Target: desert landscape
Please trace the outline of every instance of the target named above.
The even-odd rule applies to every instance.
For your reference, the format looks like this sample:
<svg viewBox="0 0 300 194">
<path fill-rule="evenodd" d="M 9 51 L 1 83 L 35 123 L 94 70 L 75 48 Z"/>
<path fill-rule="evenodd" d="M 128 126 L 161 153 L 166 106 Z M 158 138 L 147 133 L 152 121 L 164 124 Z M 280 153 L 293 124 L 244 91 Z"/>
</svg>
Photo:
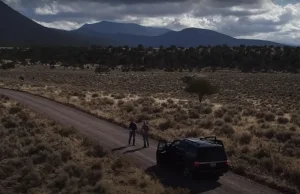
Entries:
<svg viewBox="0 0 300 194">
<path fill-rule="evenodd" d="M 127 126 L 132 118 L 140 125 L 145 120 L 149 121 L 151 138 L 171 140 L 183 137 L 199 137 L 216 135 L 224 141 L 233 171 L 269 185 L 271 187 L 284 189 L 289 192 L 295 192 L 299 189 L 300 181 L 300 136 L 299 83 L 300 76 L 296 74 L 282 73 L 242 73 L 238 71 L 221 70 L 214 72 L 166 72 L 157 70 L 142 72 L 122 72 L 117 70 L 106 73 L 94 73 L 94 69 L 73 70 L 60 67 L 52 69 L 46 66 L 32 66 L 28 67 L 20 67 L 10 70 L 0 72 L 0 86 L 32 93 L 46 97 L 62 103 L 72 105 L 104 119 L 123 126 Z M 185 85 L 181 79 L 186 76 L 203 77 L 208 80 L 219 85 L 220 89 L 218 93 L 207 97 L 200 103 L 197 96 L 189 94 L 184 91 Z"/>
<path fill-rule="evenodd" d="M 92 193 L 111 194 L 120 192 L 125 193 L 188 193 L 189 190 L 166 188 L 151 176 L 146 174 L 126 158 L 126 156 L 117 156 L 108 150 L 102 147 L 98 144 L 78 134 L 74 128 L 63 126 L 47 118 L 45 118 L 3 95 L 0 98 L 1 139 L 0 182 L 0 193 L 29 193 L 33 194 L 48 193 L 66 193 L 70 194 L 83 193 Z"/>
</svg>

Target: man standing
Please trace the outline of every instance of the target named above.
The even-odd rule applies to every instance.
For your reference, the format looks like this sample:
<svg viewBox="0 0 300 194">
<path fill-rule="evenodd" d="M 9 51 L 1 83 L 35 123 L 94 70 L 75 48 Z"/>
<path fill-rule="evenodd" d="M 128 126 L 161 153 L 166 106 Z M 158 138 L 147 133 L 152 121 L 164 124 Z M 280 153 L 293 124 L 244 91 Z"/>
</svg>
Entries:
<svg viewBox="0 0 300 194">
<path fill-rule="evenodd" d="M 129 135 L 129 146 L 131 143 L 131 138 L 133 138 L 133 146 L 135 146 L 135 138 L 137 126 L 135 122 L 131 121 L 129 125 L 130 132 Z"/>
<path fill-rule="evenodd" d="M 143 138 L 144 142 L 144 148 L 149 147 L 149 142 L 148 138 L 149 132 L 149 127 L 146 122 L 145 120 L 142 127 Z"/>
</svg>

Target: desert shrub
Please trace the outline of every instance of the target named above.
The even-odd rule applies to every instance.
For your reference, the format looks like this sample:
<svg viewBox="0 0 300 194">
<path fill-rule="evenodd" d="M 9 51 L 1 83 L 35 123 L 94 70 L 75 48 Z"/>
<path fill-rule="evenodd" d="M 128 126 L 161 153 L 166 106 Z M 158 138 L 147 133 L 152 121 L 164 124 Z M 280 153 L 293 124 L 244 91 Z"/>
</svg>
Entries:
<svg viewBox="0 0 300 194">
<path fill-rule="evenodd" d="M 199 119 L 199 115 L 198 111 L 193 109 L 194 110 L 189 110 L 189 118 L 194 119 Z"/>
<path fill-rule="evenodd" d="M 243 109 L 242 115 L 245 116 L 251 116 L 255 115 L 256 112 L 255 109 L 252 109 L 248 108 L 244 110 Z"/>
<path fill-rule="evenodd" d="M 255 116 L 256 116 L 257 119 L 263 119 L 265 117 L 265 113 L 263 112 L 256 112 Z"/>
<path fill-rule="evenodd" d="M 231 125 L 227 124 L 224 125 L 220 127 L 217 127 L 216 129 L 219 133 L 224 135 L 231 136 L 235 133 L 235 131 Z"/>
<path fill-rule="evenodd" d="M 61 156 L 62 155 L 58 152 L 54 152 L 50 154 L 49 155 L 47 159 L 48 163 L 53 166 L 56 167 L 60 166 L 63 162 Z"/>
<path fill-rule="evenodd" d="M 289 131 L 280 131 L 276 133 L 275 136 L 277 139 L 278 140 L 282 142 L 285 142 L 291 139 L 292 135 L 294 135 L 294 133 Z"/>
<path fill-rule="evenodd" d="M 226 122 L 222 119 L 216 119 L 214 123 L 215 126 L 223 126 L 225 123 Z"/>
<path fill-rule="evenodd" d="M 253 153 L 253 156 L 256 158 L 261 159 L 265 157 L 265 158 L 269 158 L 270 156 L 270 155 L 265 149 L 261 148 L 259 149 Z"/>
<path fill-rule="evenodd" d="M 90 185 L 95 185 L 98 181 L 102 179 L 103 175 L 103 172 L 100 170 L 92 170 L 86 173 L 88 174 L 86 176 L 89 181 Z"/>
<path fill-rule="evenodd" d="M 67 162 L 67 161 L 72 159 L 72 157 L 71 152 L 65 149 L 60 152 L 61 156 L 63 162 Z"/>
<path fill-rule="evenodd" d="M 94 98 L 98 97 L 100 95 L 97 93 L 93 93 L 92 96 Z"/>
<path fill-rule="evenodd" d="M 264 131 L 260 134 L 263 134 L 261 135 L 269 139 L 273 138 L 275 135 L 277 131 L 278 130 L 276 130 L 272 128 L 273 129 L 268 129 L 265 131 Z"/>
<path fill-rule="evenodd" d="M 31 188 L 37 187 L 41 185 L 42 183 L 42 179 L 39 173 L 40 172 L 38 172 L 34 170 L 33 170 L 29 172 L 27 172 L 29 173 L 25 175 L 20 182 L 22 182 L 22 184 L 25 188 L 23 189 L 26 191 Z"/>
<path fill-rule="evenodd" d="M 297 169 L 290 169 L 288 172 L 290 180 L 291 180 L 291 182 L 298 186 L 299 189 L 300 181 L 300 171 Z"/>
<path fill-rule="evenodd" d="M 236 174 L 244 175 L 246 171 L 248 165 L 244 162 L 240 161 L 242 162 L 237 163 L 234 167 L 233 165 L 234 172 L 238 173 Z"/>
<path fill-rule="evenodd" d="M 1 69 L 6 70 L 15 68 L 15 64 L 11 62 L 10 63 L 6 63 L 1 65 L 0 68 Z"/>
<path fill-rule="evenodd" d="M 249 147 L 247 146 L 242 146 L 241 148 L 241 152 L 244 154 L 251 152 L 250 151 Z"/>
<path fill-rule="evenodd" d="M 89 157 L 90 156 L 97 157 L 101 158 L 107 155 L 108 155 L 108 151 L 102 147 L 98 144 L 94 144 L 96 145 L 92 146 L 88 152 Z"/>
<path fill-rule="evenodd" d="M 233 122 L 233 119 L 231 115 L 227 113 L 223 116 L 225 117 L 223 118 L 225 122 L 229 123 Z"/>
<path fill-rule="evenodd" d="M 265 169 L 270 172 L 271 171 L 273 170 L 273 162 L 271 158 L 264 157 L 260 159 L 261 164 L 264 168 Z"/>
<path fill-rule="evenodd" d="M 252 138 L 253 137 L 251 133 L 247 132 L 243 132 L 240 136 L 239 139 L 239 143 L 242 144 L 249 144 L 251 142 Z"/>
<path fill-rule="evenodd" d="M 124 99 L 126 96 L 123 94 L 112 94 L 111 96 L 116 99 Z"/>
<path fill-rule="evenodd" d="M 184 136 L 187 138 L 194 137 L 198 137 L 198 130 L 188 130 L 190 131 L 186 131 Z"/>
<path fill-rule="evenodd" d="M 284 116 L 284 111 L 282 110 L 278 110 L 276 113 L 277 116 Z"/>
<path fill-rule="evenodd" d="M 275 116 L 274 113 L 268 112 L 269 113 L 264 113 L 264 119 L 267 121 L 274 121 L 275 120 Z"/>
<path fill-rule="evenodd" d="M 97 73 L 105 73 L 110 72 L 110 69 L 107 67 L 103 66 L 99 66 L 97 67 L 96 67 L 94 72 Z"/>
<path fill-rule="evenodd" d="M 291 139 L 291 143 L 293 143 L 296 147 L 300 147 L 300 136 L 299 135 L 297 136 L 293 136 Z"/>
<path fill-rule="evenodd" d="M 189 118 L 187 114 L 184 112 L 176 112 L 174 115 L 174 120 L 177 122 L 179 122 L 187 120 Z"/>
<path fill-rule="evenodd" d="M 19 113 L 22 109 L 21 108 L 17 106 L 14 106 L 10 108 L 9 113 L 10 114 L 15 114 Z"/>
<path fill-rule="evenodd" d="M 102 98 L 99 99 L 99 104 L 104 105 L 113 105 L 114 104 L 114 100 L 106 97 Z"/>
<path fill-rule="evenodd" d="M 280 124 L 287 124 L 289 121 L 289 119 L 284 117 L 281 117 L 281 116 L 277 118 L 277 122 Z"/>
<path fill-rule="evenodd" d="M 8 129 L 17 127 L 17 124 L 12 117 L 8 117 L 7 116 L 3 117 L 1 121 L 2 121 L 3 126 Z"/>
<path fill-rule="evenodd" d="M 149 114 L 141 113 L 143 114 L 138 114 L 136 118 L 137 122 L 139 123 L 146 120 L 146 121 L 151 119 L 151 116 Z"/>
<path fill-rule="evenodd" d="M 205 118 L 200 121 L 199 127 L 207 129 L 212 129 L 213 127 L 213 119 L 209 117 L 207 118 Z"/>
<path fill-rule="evenodd" d="M 50 182 L 49 187 L 55 190 L 58 189 L 58 190 L 62 190 L 67 184 L 69 177 L 67 173 L 66 172 L 62 172 L 59 174 Z"/>
<path fill-rule="evenodd" d="M 123 109 L 127 112 L 129 113 L 130 112 L 134 111 L 135 108 L 133 104 L 131 103 L 128 103 L 124 104 L 122 107 L 121 105 L 122 109 Z"/>
<path fill-rule="evenodd" d="M 220 108 L 220 109 L 215 110 L 214 112 L 214 116 L 217 118 L 223 118 L 224 114 L 225 114 L 225 110 Z"/>
<path fill-rule="evenodd" d="M 212 113 L 212 108 L 209 106 L 201 106 L 201 109 L 198 111 L 202 114 L 208 114 Z"/>
<path fill-rule="evenodd" d="M 32 162 L 35 164 L 40 164 L 46 162 L 49 154 L 51 154 L 46 150 L 41 150 L 36 154 L 32 155 Z"/>
<path fill-rule="evenodd" d="M 174 127 L 174 124 L 172 120 L 168 119 L 165 121 L 160 123 L 159 126 L 160 129 L 163 130 L 163 131 L 168 129 Z"/>
<path fill-rule="evenodd" d="M 59 127 L 61 128 L 57 129 L 58 134 L 59 134 L 64 137 L 69 137 L 69 136 L 74 134 L 76 133 L 76 129 L 72 127 Z"/>
<path fill-rule="evenodd" d="M 69 177 L 78 177 L 78 178 L 82 177 L 85 173 L 84 167 L 80 165 L 73 162 L 70 163 L 65 165 L 63 168 L 66 173 L 68 173 Z"/>
<path fill-rule="evenodd" d="M 116 158 L 118 159 L 114 160 L 111 166 L 112 170 L 117 171 L 115 170 L 121 169 L 127 166 L 129 164 L 125 163 L 127 162 L 125 161 L 121 158 Z"/>
</svg>

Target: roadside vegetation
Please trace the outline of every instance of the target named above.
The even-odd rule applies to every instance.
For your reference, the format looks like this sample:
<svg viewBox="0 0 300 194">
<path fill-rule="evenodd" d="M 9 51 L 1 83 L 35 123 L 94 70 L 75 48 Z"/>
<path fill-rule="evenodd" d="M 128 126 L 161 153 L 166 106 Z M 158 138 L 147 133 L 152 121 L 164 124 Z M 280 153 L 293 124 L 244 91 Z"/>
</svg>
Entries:
<svg viewBox="0 0 300 194">
<path fill-rule="evenodd" d="M 104 194 L 127 193 L 133 194 L 148 193 L 159 193 L 163 194 L 174 193 L 188 193 L 188 191 L 181 189 L 164 188 L 159 182 L 151 177 L 135 166 L 124 157 L 119 157 L 111 153 L 97 144 L 77 134 L 76 130 L 72 128 L 63 126 L 45 118 L 2 95 L 0 98 L 0 160 L 0 193 L 23 193 L 38 194 L 43 193 L 72 194 L 83 193 Z"/>
<path fill-rule="evenodd" d="M 65 67 L 77 67 L 81 69 L 89 68 L 88 64 L 97 64 L 102 67 L 96 69 L 96 72 L 107 72 L 108 69 L 119 69 L 124 72 L 133 71 L 145 71 L 151 69 L 162 69 L 167 72 L 181 71 L 192 71 L 210 67 L 212 72 L 220 68 L 238 69 L 243 72 L 267 72 L 282 71 L 294 73 L 298 73 L 300 68 L 299 63 L 300 59 L 299 55 L 300 47 L 249 46 L 241 45 L 238 47 L 229 47 L 225 45 L 221 46 L 202 46 L 186 48 L 173 46 L 167 47 L 152 48 L 152 47 L 147 48 L 142 45 L 132 48 L 125 46 L 114 47 L 110 46 L 106 47 L 99 47 L 93 46 L 89 48 L 67 47 L 39 47 L 25 48 L 4 49 L 0 50 L 0 59 L 12 60 L 15 64 L 19 63 L 23 65 L 27 65 L 44 64 L 48 65 L 53 69 L 55 64 L 61 64 Z"/>
</svg>

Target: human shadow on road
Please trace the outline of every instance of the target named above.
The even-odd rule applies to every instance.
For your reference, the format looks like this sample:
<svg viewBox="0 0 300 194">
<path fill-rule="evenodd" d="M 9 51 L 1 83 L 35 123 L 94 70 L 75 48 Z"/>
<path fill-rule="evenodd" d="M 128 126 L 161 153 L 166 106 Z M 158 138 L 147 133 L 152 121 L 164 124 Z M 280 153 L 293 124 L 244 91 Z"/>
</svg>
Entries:
<svg viewBox="0 0 300 194">
<path fill-rule="evenodd" d="M 112 149 L 111 151 L 113 152 L 118 151 L 125 149 L 129 147 L 129 144 L 128 146 L 124 146 Z"/>
<path fill-rule="evenodd" d="M 222 185 L 219 182 L 206 180 L 203 178 L 194 179 L 186 180 L 181 176 L 178 174 L 173 171 L 175 170 L 165 168 L 161 168 L 155 165 L 146 169 L 146 173 L 147 173 L 153 177 L 160 180 L 161 183 L 166 187 L 179 188 L 177 187 L 184 188 L 190 190 L 190 194 L 196 194 L 205 192 L 216 189 Z"/>
<path fill-rule="evenodd" d="M 146 148 L 143 147 L 135 149 L 131 150 L 128 150 L 122 153 L 124 154 L 131 153 L 145 149 Z"/>
</svg>

